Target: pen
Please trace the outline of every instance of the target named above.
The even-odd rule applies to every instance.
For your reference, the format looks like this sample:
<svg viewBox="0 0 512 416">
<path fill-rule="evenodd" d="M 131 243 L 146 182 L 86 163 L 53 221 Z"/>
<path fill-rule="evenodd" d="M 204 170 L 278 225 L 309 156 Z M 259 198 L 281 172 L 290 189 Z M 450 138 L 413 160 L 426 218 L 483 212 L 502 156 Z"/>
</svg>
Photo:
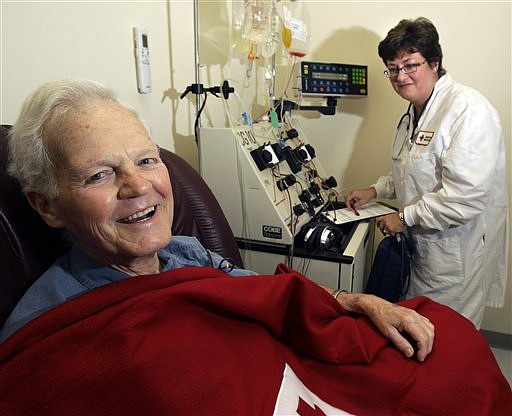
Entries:
<svg viewBox="0 0 512 416">
<path fill-rule="evenodd" d="M 352 211 L 358 216 L 359 216 L 359 213 L 355 207 L 355 202 L 356 204 L 357 200 L 356 198 L 352 198 L 349 202 L 349 206 Z"/>
</svg>

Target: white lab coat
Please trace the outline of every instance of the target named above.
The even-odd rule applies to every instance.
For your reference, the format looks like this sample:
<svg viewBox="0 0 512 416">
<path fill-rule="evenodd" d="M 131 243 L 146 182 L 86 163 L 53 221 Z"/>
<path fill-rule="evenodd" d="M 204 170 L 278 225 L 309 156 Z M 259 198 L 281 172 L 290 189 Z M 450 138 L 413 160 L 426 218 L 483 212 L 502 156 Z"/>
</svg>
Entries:
<svg viewBox="0 0 512 416">
<path fill-rule="evenodd" d="M 480 328 L 485 306 L 503 307 L 508 263 L 509 226 L 505 152 L 504 140 L 497 112 L 479 92 L 454 82 L 447 73 L 437 81 L 433 92 L 419 120 L 412 141 L 408 139 L 412 133 L 413 109 L 409 107 L 410 117 L 403 116 L 398 126 L 392 153 L 392 174 L 379 178 L 375 186 L 379 198 L 396 198 L 405 218 L 415 251 L 411 269 L 411 284 L 407 297 L 425 295 L 460 312 Z"/>
</svg>

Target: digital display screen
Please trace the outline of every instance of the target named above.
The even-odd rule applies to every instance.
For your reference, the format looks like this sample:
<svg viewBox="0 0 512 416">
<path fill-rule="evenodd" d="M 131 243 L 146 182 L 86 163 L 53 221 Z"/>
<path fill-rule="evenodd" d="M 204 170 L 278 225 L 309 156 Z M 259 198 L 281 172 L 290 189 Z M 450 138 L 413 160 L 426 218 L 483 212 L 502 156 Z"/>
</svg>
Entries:
<svg viewBox="0 0 512 416">
<path fill-rule="evenodd" d="M 367 66 L 337 63 L 329 63 L 302 61 L 300 68 L 300 89 L 302 94 L 306 96 L 321 96 L 325 97 L 334 96 L 338 97 L 343 96 L 349 96 L 360 97 L 368 95 L 368 89 L 367 78 L 368 70 Z"/>
<path fill-rule="evenodd" d="M 348 79 L 348 74 L 337 73 L 319 72 L 312 72 L 311 75 L 312 78 L 315 79 L 331 80 L 336 81 L 347 81 Z"/>
<path fill-rule="evenodd" d="M 142 37 L 142 43 L 143 47 L 147 48 L 148 46 L 148 42 L 147 35 L 143 34 Z"/>
</svg>

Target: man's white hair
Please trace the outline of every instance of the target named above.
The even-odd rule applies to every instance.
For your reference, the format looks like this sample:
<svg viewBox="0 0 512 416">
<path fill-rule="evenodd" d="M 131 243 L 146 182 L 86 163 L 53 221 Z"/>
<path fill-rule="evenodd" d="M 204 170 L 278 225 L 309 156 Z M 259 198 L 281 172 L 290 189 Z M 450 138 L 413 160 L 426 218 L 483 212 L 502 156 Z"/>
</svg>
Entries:
<svg viewBox="0 0 512 416">
<path fill-rule="evenodd" d="M 39 192 L 51 199 L 58 197 L 58 190 L 54 162 L 48 150 L 45 138 L 55 133 L 55 129 L 68 113 L 79 110 L 92 101 L 118 101 L 112 90 L 97 82 L 85 79 L 75 78 L 46 82 L 25 99 L 19 117 L 9 132 L 9 159 L 8 170 L 9 174 L 17 179 L 25 193 L 30 189 Z M 118 103 L 130 111 L 140 120 L 134 110 L 125 104 Z M 145 122 L 140 122 L 146 127 Z"/>
</svg>

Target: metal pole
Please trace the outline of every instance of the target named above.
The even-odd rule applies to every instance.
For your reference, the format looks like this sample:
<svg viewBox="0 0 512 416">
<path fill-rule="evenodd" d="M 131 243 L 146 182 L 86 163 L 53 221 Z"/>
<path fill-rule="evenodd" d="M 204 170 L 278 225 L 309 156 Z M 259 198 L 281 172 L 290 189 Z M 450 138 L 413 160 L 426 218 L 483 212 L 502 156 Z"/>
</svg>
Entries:
<svg viewBox="0 0 512 416">
<path fill-rule="evenodd" d="M 195 84 L 200 86 L 200 65 L 199 42 L 199 21 L 198 0 L 194 0 L 194 32 L 195 72 Z M 202 174 L 201 169 L 202 165 L 201 160 L 201 151 L 200 128 L 201 124 L 199 115 L 201 104 L 201 94 L 196 94 L 196 117 L 198 118 L 197 123 L 197 129 L 195 132 L 198 149 L 199 173 Z"/>
</svg>

